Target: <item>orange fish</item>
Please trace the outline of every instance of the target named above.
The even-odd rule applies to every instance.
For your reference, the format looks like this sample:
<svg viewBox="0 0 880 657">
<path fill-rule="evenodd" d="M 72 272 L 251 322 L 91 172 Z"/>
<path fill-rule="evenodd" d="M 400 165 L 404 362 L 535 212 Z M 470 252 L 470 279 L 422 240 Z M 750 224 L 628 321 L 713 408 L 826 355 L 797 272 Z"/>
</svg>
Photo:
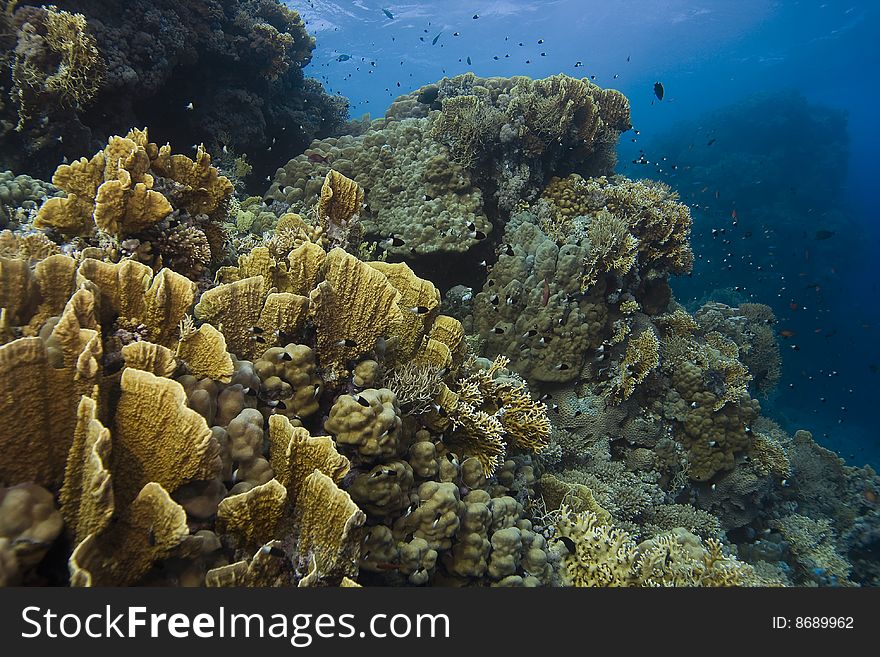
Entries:
<svg viewBox="0 0 880 657">
<path fill-rule="evenodd" d="M 794 302 L 791 302 L 790 305 L 791 310 L 797 310 L 798 308 L 798 304 Z"/>
<path fill-rule="evenodd" d="M 791 330 L 784 329 L 779 332 L 781 337 L 788 339 L 795 336 L 796 334 L 795 332 Z"/>
<path fill-rule="evenodd" d="M 737 214 L 735 209 L 733 209 L 731 213 L 731 217 L 732 219 L 736 219 L 737 218 Z"/>
</svg>

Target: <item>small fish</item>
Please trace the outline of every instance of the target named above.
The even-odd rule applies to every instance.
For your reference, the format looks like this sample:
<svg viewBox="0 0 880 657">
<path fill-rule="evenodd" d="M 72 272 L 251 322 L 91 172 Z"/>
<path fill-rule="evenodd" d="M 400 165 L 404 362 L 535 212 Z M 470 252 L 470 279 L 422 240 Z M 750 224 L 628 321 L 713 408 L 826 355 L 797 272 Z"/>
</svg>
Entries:
<svg viewBox="0 0 880 657">
<path fill-rule="evenodd" d="M 425 306 L 415 306 L 408 309 L 412 313 L 420 315 L 428 313 L 430 309 Z"/>
<path fill-rule="evenodd" d="M 570 538 L 566 536 L 561 536 L 553 539 L 562 543 L 570 554 L 576 554 L 576 545 L 574 541 Z"/>
<path fill-rule="evenodd" d="M 443 32 L 441 32 L 433 38 L 432 43 L 432 45 L 436 45 L 442 33 Z"/>
<path fill-rule="evenodd" d="M 539 39 L 537 42 L 539 45 L 544 43 L 544 40 L 543 39 Z"/>
<path fill-rule="evenodd" d="M 468 65 L 472 65 L 471 58 L 468 56 L 466 59 Z"/>
<path fill-rule="evenodd" d="M 583 66 L 583 65 L 581 61 L 577 61 L 574 65 L 574 67 L 579 67 Z"/>
<path fill-rule="evenodd" d="M 486 239 L 487 235 L 483 232 L 478 230 L 478 231 L 473 232 L 472 237 L 479 241 Z"/>
<path fill-rule="evenodd" d="M 796 332 L 791 330 L 785 329 L 779 331 L 780 336 L 784 338 L 785 339 L 789 339 L 795 336 Z"/>
<path fill-rule="evenodd" d="M 351 55 L 346 54 L 342 54 L 336 58 L 336 62 L 341 62 L 346 61 L 351 59 Z"/>
<path fill-rule="evenodd" d="M 364 407 L 368 407 L 370 406 L 369 401 L 368 401 L 361 396 L 359 395 L 354 395 L 353 397 L 360 405 Z"/>
<path fill-rule="evenodd" d="M 562 371 L 570 369 L 570 366 L 566 363 L 561 363 L 554 368 Z"/>
<path fill-rule="evenodd" d="M 406 243 L 401 239 L 395 236 L 391 236 L 382 242 L 384 245 L 392 247 L 401 247 Z"/>
<path fill-rule="evenodd" d="M 460 35 L 460 33 L 458 32 L 456 32 L 452 35 L 455 37 L 461 36 Z"/>
<path fill-rule="evenodd" d="M 350 339 L 342 339 L 335 343 L 337 346 L 341 346 L 351 348 L 357 347 L 357 341 Z"/>
<path fill-rule="evenodd" d="M 382 11 L 384 15 L 388 18 L 392 20 L 395 18 L 391 11 L 383 7 Z"/>
<path fill-rule="evenodd" d="M 716 138 L 713 138 L 709 140 L 706 145 L 709 146 L 713 145 L 717 140 Z"/>
<path fill-rule="evenodd" d="M 502 334 L 504 333 L 504 329 L 496 326 L 496 327 L 493 328 L 493 332 L 497 334 Z"/>
<path fill-rule="evenodd" d="M 194 104 L 191 102 L 186 105 L 186 109 L 189 110 L 194 110 Z"/>
<path fill-rule="evenodd" d="M 314 163 L 330 163 L 330 155 L 324 155 L 317 153 L 309 153 L 308 158 L 309 162 Z"/>
<path fill-rule="evenodd" d="M 479 15 L 477 14 L 475 14 L 472 18 L 475 20 L 479 18 Z"/>
<path fill-rule="evenodd" d="M 662 83 L 658 81 L 653 86 L 654 93 L 658 100 L 662 101 L 665 93 L 664 87 Z"/>
<path fill-rule="evenodd" d="M 276 546 L 271 546 L 268 551 L 269 555 L 278 558 L 282 558 L 286 556 L 283 550 Z"/>
<path fill-rule="evenodd" d="M 819 240 L 825 240 L 831 238 L 835 233 L 834 231 L 824 230 L 820 230 L 815 233 L 814 239 Z"/>
</svg>

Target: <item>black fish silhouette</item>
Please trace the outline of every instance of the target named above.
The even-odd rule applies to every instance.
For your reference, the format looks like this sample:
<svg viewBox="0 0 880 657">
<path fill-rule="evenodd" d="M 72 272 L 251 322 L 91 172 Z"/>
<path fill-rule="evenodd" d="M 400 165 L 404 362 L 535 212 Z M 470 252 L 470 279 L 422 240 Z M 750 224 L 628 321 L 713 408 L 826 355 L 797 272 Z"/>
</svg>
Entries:
<svg viewBox="0 0 880 657">
<path fill-rule="evenodd" d="M 664 94 L 664 87 L 661 82 L 657 81 L 659 82 L 655 82 L 653 89 L 654 89 L 654 93 L 658 100 L 662 101 Z"/>
</svg>

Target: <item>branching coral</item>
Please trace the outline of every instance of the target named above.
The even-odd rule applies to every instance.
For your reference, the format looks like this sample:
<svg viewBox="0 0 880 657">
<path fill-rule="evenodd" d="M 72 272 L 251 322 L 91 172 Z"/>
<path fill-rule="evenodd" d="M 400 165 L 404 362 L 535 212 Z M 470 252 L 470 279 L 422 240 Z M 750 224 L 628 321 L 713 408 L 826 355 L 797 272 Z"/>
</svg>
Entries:
<svg viewBox="0 0 880 657">
<path fill-rule="evenodd" d="M 684 530 L 670 532 L 640 544 L 636 543 L 629 533 L 604 523 L 593 512 L 585 511 L 575 515 L 563 512 L 557 524 L 558 536 L 563 537 L 566 551 L 563 560 L 569 584 L 576 586 L 758 586 L 767 585 L 755 573 L 751 567 L 724 553 L 722 546 L 716 539 L 709 538 L 704 545 L 698 537 Z"/>
<path fill-rule="evenodd" d="M 102 84 L 105 66 L 94 36 L 88 30 L 86 19 L 82 14 L 66 12 L 51 5 L 36 12 L 30 21 L 23 23 L 18 34 L 12 68 L 14 94 L 18 107 L 18 130 L 39 116 L 48 116 L 53 109 L 81 110 L 89 104 Z"/>
<path fill-rule="evenodd" d="M 612 399 L 618 402 L 629 398 L 637 386 L 643 382 L 651 372 L 660 365 L 660 342 L 654 332 L 650 330 L 646 330 L 638 335 L 630 338 L 627 343 L 625 356 L 620 366 L 620 373 L 612 380 L 610 395 Z"/>
</svg>

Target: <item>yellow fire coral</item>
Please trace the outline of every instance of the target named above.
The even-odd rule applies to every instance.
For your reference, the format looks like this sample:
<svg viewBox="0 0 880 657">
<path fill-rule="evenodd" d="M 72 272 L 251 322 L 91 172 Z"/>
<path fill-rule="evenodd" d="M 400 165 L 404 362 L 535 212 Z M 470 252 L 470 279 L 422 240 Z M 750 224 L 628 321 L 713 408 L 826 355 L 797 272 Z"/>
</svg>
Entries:
<svg viewBox="0 0 880 657">
<path fill-rule="evenodd" d="M 225 339 L 222 333 L 206 322 L 196 330 L 190 318 L 181 322 L 181 335 L 178 345 L 176 356 L 185 363 L 189 372 L 199 378 L 207 377 L 225 383 L 230 382 L 234 369 L 231 357 L 227 352 Z"/>
<path fill-rule="evenodd" d="M 200 147 L 195 161 L 183 155 L 170 155 L 170 146 L 159 147 L 148 141 L 147 130 L 131 130 L 126 137 L 112 136 L 106 147 L 89 159 L 83 158 L 71 164 L 60 165 L 53 176 L 53 183 L 68 193 L 66 198 L 49 198 L 39 209 L 35 222 L 38 227 L 50 227 L 67 236 L 91 234 L 96 227 L 119 238 L 138 233 L 158 223 L 170 214 L 174 208 L 168 198 L 153 189 L 156 175 L 170 178 L 175 184 L 173 195 L 179 207 L 193 214 L 215 215 L 232 195 L 232 183 L 210 165 L 210 156 Z"/>
<path fill-rule="evenodd" d="M 102 350 L 99 331 L 95 330 L 94 324 L 83 326 L 77 313 L 78 304 L 85 297 L 92 298 L 88 291 L 80 289 L 65 308 L 64 313 L 45 340 L 39 337 L 21 338 L 0 347 L 0 442 L 4 455 L 0 462 L 0 480 L 8 484 L 30 481 L 56 490 L 61 485 L 76 422 L 78 402 L 82 395 L 92 396 L 99 379 Z"/>
<path fill-rule="evenodd" d="M 186 406 L 186 395 L 180 383 L 155 376 L 147 372 L 126 368 L 122 373 L 121 394 L 111 429 L 114 444 L 110 468 L 114 476 L 114 490 L 117 500 L 124 504 L 133 499 L 142 486 L 149 482 L 155 482 L 172 494 L 182 484 L 191 481 L 209 480 L 216 476 L 220 468 L 219 447 L 203 417 Z"/>
<path fill-rule="evenodd" d="M 361 232 L 357 223 L 364 200 L 364 191 L 358 183 L 334 170 L 330 170 L 326 175 L 316 210 L 319 224 L 323 231 L 323 236 L 327 245 L 344 247 L 357 244 L 360 240 Z"/>
<path fill-rule="evenodd" d="M 378 338 L 387 333 L 390 326 L 401 320 L 401 312 L 398 306 L 401 295 L 382 273 L 348 254 L 340 248 L 335 248 L 326 255 L 324 280 L 310 293 L 310 314 L 317 330 L 317 351 L 323 366 L 332 374 L 339 376 L 346 371 L 347 363 L 374 349 Z"/>
<path fill-rule="evenodd" d="M 162 220 L 172 211 L 171 205 L 163 195 L 153 190 L 154 178 L 149 174 L 150 160 L 145 148 L 132 139 L 130 135 L 125 137 L 112 136 L 106 148 L 88 160 L 84 157 L 70 165 L 61 165 L 53 176 L 53 183 L 68 193 L 67 198 L 49 198 L 39 210 L 35 222 L 37 226 L 54 228 L 65 235 L 81 235 L 91 233 L 95 226 L 118 237 L 137 232 Z"/>
<path fill-rule="evenodd" d="M 195 161 L 182 154 L 171 154 L 170 144 L 158 148 L 158 152 L 151 162 L 151 168 L 160 176 L 173 180 L 177 185 L 174 194 L 179 206 L 194 216 L 202 214 L 212 217 L 223 208 L 233 193 L 233 184 L 224 176 L 220 176 L 217 168 L 211 165 L 211 158 L 202 145 L 197 148 Z"/>
<path fill-rule="evenodd" d="M 78 284 L 89 283 L 101 293 L 101 325 L 107 327 L 113 326 L 138 333 L 142 338 L 167 347 L 176 347 L 179 335 L 178 325 L 193 303 L 196 285 L 188 278 L 164 268 L 156 274 L 147 266 L 132 260 L 126 260 L 117 264 L 113 264 L 86 258 L 81 264 L 77 273 Z"/>
</svg>

